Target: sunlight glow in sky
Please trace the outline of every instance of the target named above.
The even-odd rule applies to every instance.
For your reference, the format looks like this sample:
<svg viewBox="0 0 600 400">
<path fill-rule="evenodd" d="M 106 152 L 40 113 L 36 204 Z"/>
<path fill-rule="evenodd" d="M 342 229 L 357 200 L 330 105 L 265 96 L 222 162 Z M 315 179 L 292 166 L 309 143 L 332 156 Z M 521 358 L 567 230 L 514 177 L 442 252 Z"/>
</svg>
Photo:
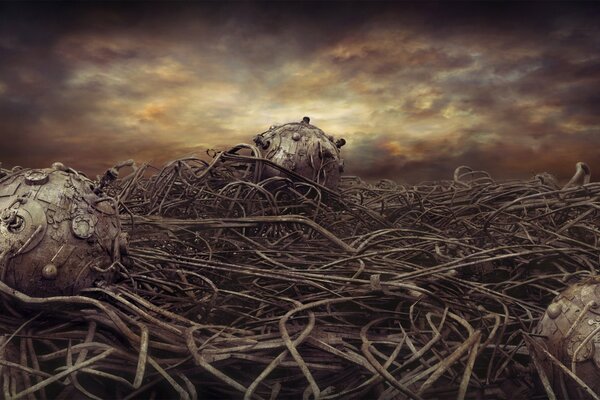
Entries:
<svg viewBox="0 0 600 400">
<path fill-rule="evenodd" d="M 576 161 L 587 161 L 593 172 L 600 170 L 600 33 L 597 6 L 570 7 L 564 3 L 486 4 L 453 3 L 451 7 L 438 4 L 337 3 L 290 3 L 284 8 L 274 3 L 188 4 L 131 3 L 128 7 L 74 4 L 46 10 L 40 5 L 1 4 L 0 19 L 0 163 L 40 168 L 58 161 L 96 175 L 119 160 L 131 158 L 156 165 L 190 153 L 203 154 L 207 148 L 224 149 L 250 139 L 273 124 L 299 120 L 305 115 L 327 133 L 347 139 L 343 152 L 348 172 L 370 179 L 387 178 L 408 182 L 450 178 L 455 167 L 464 164 L 491 172 L 496 178 L 522 178 L 547 170 L 564 180 L 572 175 Z"/>
</svg>

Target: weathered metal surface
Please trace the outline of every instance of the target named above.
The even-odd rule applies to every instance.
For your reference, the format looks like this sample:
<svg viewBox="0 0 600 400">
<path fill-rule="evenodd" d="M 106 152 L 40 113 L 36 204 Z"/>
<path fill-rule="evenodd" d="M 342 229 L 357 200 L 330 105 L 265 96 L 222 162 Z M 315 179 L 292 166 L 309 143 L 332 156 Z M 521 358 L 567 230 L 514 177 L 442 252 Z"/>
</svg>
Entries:
<svg viewBox="0 0 600 400">
<path fill-rule="evenodd" d="M 306 116 L 303 121 L 298 123 L 290 123 L 272 127 L 267 131 L 256 136 L 254 140 L 264 157 L 282 167 L 329 188 L 336 189 L 340 179 L 340 174 L 343 170 L 344 162 L 340 155 L 340 148 L 346 143 L 343 139 L 336 140 L 315 126 L 311 125 L 309 120 Z M 263 177 L 279 176 L 283 175 L 280 170 L 266 165 L 263 171 Z"/>
<path fill-rule="evenodd" d="M 119 259 L 119 246 L 120 222 L 113 198 L 99 196 L 93 192 L 94 183 L 85 177 L 74 172 L 67 172 L 61 168 L 44 169 L 24 169 L 3 178 L 0 184 L 0 246 L 2 253 L 0 260 L 0 279 L 11 287 L 29 295 L 39 297 L 76 294 L 85 288 L 93 287 L 95 283 L 111 281 L 115 270 L 113 263 Z"/>
<path fill-rule="evenodd" d="M 538 342 L 570 371 L 584 382 L 593 392 L 600 393 L 600 280 L 593 278 L 572 285 L 564 291 L 550 304 L 537 328 Z M 538 356 L 556 395 L 560 398 L 573 398 L 582 399 L 590 397 L 581 385 L 566 375 L 562 368 L 543 351 L 538 351 Z"/>
</svg>

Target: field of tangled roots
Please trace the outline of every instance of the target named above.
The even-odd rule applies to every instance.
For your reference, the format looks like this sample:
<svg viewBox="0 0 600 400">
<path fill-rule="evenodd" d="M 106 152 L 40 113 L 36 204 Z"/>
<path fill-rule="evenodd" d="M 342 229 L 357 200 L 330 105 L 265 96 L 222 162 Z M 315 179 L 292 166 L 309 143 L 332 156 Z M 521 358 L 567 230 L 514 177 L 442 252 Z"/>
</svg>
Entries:
<svg viewBox="0 0 600 400">
<path fill-rule="evenodd" d="M 280 177 L 259 180 L 262 168 L 270 162 L 256 157 L 256 148 L 242 144 L 207 161 L 195 158 L 178 159 L 159 169 L 140 164 L 111 183 L 104 192 L 118 201 L 123 229 L 129 233 L 129 255 L 111 267 L 118 269 L 118 281 L 68 297 L 32 298 L 1 285 L 0 326 L 0 388 L 3 398 L 92 399 L 314 398 L 441 399 L 542 399 L 550 396 L 531 357 L 535 328 L 553 298 L 573 282 L 594 278 L 599 264 L 600 217 L 600 182 L 589 182 L 589 169 L 580 162 L 572 181 L 561 187 L 546 173 L 525 180 L 496 182 L 490 175 L 461 166 L 446 180 L 409 186 L 387 181 L 369 185 L 357 177 L 344 177 L 337 193 L 285 170 Z"/>
</svg>

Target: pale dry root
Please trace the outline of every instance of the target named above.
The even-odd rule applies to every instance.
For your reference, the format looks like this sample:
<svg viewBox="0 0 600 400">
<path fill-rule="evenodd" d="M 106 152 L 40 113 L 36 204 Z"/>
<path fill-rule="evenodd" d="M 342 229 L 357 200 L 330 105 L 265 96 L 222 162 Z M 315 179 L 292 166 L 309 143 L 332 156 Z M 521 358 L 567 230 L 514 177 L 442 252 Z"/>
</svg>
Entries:
<svg viewBox="0 0 600 400">
<path fill-rule="evenodd" d="M 178 159 L 157 170 L 143 164 L 127 175 L 108 183 L 104 190 L 119 201 L 123 227 L 129 234 L 129 252 L 119 267 L 120 279 L 115 285 L 91 289 L 74 298 L 32 299 L 0 284 L 3 300 L 0 329 L 4 334 L 4 357 L 0 360 L 5 398 L 71 398 L 81 394 L 90 398 L 441 398 L 535 398 L 546 393 L 528 351 L 527 333 L 533 330 L 551 299 L 571 282 L 597 273 L 600 232 L 600 183 L 589 182 L 589 171 L 581 164 L 575 177 L 562 190 L 541 180 L 496 182 L 488 174 L 460 166 L 451 180 L 408 186 L 385 180 L 373 186 L 355 177 L 344 177 L 338 193 L 316 185 L 288 171 L 286 176 L 261 181 L 257 172 L 269 162 L 255 157 L 243 146 L 205 161 L 195 158 Z"/>
</svg>

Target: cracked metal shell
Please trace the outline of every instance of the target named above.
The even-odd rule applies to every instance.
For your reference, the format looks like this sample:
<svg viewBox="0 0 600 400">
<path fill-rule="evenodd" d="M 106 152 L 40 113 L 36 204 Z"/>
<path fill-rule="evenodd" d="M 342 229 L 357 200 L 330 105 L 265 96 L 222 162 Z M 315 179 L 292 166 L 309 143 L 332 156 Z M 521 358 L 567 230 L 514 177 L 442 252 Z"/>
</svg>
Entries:
<svg viewBox="0 0 600 400">
<path fill-rule="evenodd" d="M 261 150 L 263 157 L 306 178 L 310 179 L 331 189 L 336 189 L 340 179 L 340 174 L 343 170 L 343 161 L 340 156 L 340 150 L 333 137 L 327 135 L 320 129 L 306 122 L 290 123 L 279 126 L 273 126 L 267 131 L 257 136 L 254 140 Z M 263 171 L 263 178 L 283 175 L 280 171 L 270 167 L 266 167 Z"/>
<path fill-rule="evenodd" d="M 543 336 L 535 339 L 570 370 L 574 363 L 576 375 L 596 392 L 600 394 L 600 280 L 592 279 L 572 285 L 553 300 L 537 327 L 536 333 Z M 537 352 L 543 368 L 553 387 L 554 392 L 560 398 L 567 397 L 580 399 L 588 398 L 585 393 L 571 378 L 565 377 L 553 363 L 548 356 Z"/>
<path fill-rule="evenodd" d="M 59 295 L 73 295 L 101 281 L 110 282 L 114 275 L 114 268 L 109 268 L 119 256 L 120 225 L 113 198 L 99 197 L 93 190 L 93 182 L 81 175 L 58 168 L 40 170 L 24 169 L 11 173 L 0 179 L 0 279 L 9 286 L 31 296 L 40 297 Z"/>
</svg>

